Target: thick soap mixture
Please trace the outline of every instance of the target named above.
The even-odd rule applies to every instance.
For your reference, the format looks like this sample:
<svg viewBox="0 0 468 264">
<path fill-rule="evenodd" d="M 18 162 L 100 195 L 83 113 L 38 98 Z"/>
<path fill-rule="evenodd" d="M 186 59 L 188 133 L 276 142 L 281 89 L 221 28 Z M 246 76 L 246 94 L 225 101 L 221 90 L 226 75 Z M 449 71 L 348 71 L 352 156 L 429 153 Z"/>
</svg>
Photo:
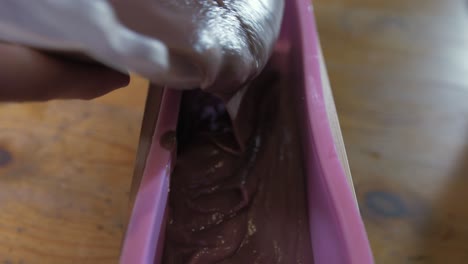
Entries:
<svg viewBox="0 0 468 264">
<path fill-rule="evenodd" d="M 282 263 L 289 264 L 300 263 L 313 264 L 312 249 L 308 224 L 306 189 L 302 160 L 302 153 L 296 113 L 292 93 L 280 76 L 268 69 L 253 83 L 244 96 L 238 115 L 232 122 L 220 101 L 213 97 L 197 90 L 184 92 L 178 134 L 178 158 L 172 175 L 169 202 L 169 215 L 167 227 L 163 260 L 163 264 L 256 263 L 269 264 Z"/>
</svg>

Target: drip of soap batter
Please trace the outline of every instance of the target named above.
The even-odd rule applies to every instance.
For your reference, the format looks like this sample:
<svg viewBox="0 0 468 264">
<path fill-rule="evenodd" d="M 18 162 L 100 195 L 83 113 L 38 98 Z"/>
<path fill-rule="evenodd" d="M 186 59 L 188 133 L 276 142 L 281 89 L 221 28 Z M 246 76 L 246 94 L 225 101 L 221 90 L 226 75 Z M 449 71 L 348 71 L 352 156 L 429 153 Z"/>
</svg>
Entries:
<svg viewBox="0 0 468 264">
<path fill-rule="evenodd" d="M 184 92 L 178 134 L 178 157 L 171 179 L 171 190 L 169 198 L 169 215 L 163 259 L 164 264 L 251 263 L 263 263 L 267 264 L 282 263 L 313 263 L 312 249 L 309 232 L 304 171 L 302 161 L 302 153 L 295 111 L 295 104 L 291 95 L 291 91 L 277 75 L 270 71 L 266 71 L 250 85 L 244 97 L 238 116 L 231 121 L 222 103 L 216 98 L 197 90 Z"/>
</svg>

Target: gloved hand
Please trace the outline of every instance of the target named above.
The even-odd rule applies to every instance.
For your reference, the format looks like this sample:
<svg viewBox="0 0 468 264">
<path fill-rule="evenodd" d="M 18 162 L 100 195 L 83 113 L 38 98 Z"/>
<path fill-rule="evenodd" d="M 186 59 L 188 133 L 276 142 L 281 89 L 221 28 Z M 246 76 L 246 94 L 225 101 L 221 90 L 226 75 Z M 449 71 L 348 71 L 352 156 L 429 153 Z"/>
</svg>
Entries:
<svg viewBox="0 0 468 264">
<path fill-rule="evenodd" d="M 3 0 L 0 10 L 0 40 L 16 43 L 38 48 L 83 53 L 104 64 L 124 72 L 131 71 L 150 79 L 153 83 L 179 89 L 188 89 L 200 87 L 216 94 L 227 100 L 231 99 L 240 87 L 258 74 L 266 63 L 278 34 L 283 14 L 284 0 L 102 0 L 98 1 L 72 0 L 57 1 L 53 0 Z"/>
</svg>

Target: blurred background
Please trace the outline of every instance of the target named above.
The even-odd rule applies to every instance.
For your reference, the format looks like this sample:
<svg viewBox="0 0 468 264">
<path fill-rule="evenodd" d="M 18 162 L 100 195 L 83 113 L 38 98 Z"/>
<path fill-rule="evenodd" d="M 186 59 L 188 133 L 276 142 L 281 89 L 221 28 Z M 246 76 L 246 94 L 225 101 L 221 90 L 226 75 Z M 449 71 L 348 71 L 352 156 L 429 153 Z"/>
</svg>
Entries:
<svg viewBox="0 0 468 264">
<path fill-rule="evenodd" d="M 468 108 L 468 2 L 464 0 L 314 0 L 317 23 L 361 211 L 377 264 L 414 263 L 420 264 L 443 263 L 463 264 L 468 262 Z M 146 94 L 146 81 L 134 77 L 130 86 L 93 101 L 58 101 L 36 104 L 0 104 L 0 264 L 58 263 L 117 263 L 131 178 Z"/>
<path fill-rule="evenodd" d="M 468 50 L 468 0 L 391 0 L 314 0 L 317 23 L 339 116 L 361 210 L 377 263 L 391 264 L 398 263 L 452 263 L 457 264 L 468 263 Z"/>
</svg>

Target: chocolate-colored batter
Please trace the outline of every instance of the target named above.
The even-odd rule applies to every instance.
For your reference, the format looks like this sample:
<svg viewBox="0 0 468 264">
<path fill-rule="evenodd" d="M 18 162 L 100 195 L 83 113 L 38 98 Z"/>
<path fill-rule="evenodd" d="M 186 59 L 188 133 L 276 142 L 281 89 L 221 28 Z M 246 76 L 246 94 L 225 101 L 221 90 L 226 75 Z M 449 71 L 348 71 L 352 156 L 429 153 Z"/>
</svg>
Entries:
<svg viewBox="0 0 468 264">
<path fill-rule="evenodd" d="M 169 202 L 169 216 L 166 233 L 166 241 L 163 259 L 163 264 L 254 263 L 274 264 L 313 263 L 312 251 L 308 222 L 305 180 L 302 161 L 302 156 L 295 104 L 292 94 L 281 77 L 270 70 L 267 70 L 251 84 L 244 97 L 238 115 L 232 121 L 219 100 L 198 90 L 184 92 L 178 134 L 178 158 L 172 175 Z"/>
</svg>

